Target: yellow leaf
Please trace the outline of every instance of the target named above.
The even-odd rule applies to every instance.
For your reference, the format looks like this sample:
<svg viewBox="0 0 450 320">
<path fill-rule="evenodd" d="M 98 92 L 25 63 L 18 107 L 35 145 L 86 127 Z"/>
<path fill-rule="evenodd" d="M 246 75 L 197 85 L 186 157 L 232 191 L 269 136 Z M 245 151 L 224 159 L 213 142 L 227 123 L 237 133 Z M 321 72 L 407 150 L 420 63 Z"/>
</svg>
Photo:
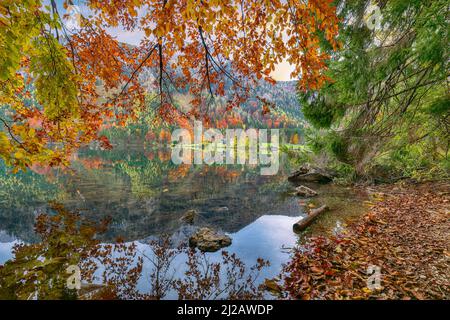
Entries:
<svg viewBox="0 0 450 320">
<path fill-rule="evenodd" d="M 365 287 L 361 290 L 364 290 L 362 291 L 368 294 L 370 294 L 372 292 L 369 288 Z"/>
<path fill-rule="evenodd" d="M 25 155 L 24 155 L 23 151 L 19 150 L 20 151 L 17 151 L 14 155 L 15 158 L 19 160 L 24 158 Z"/>
</svg>

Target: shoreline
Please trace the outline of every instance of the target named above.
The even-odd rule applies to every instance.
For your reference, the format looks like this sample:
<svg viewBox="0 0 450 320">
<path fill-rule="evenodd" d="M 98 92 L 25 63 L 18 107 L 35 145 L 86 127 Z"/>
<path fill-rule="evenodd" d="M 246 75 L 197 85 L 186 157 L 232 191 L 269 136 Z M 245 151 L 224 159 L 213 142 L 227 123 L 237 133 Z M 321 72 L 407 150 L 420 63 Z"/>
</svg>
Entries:
<svg viewBox="0 0 450 320">
<path fill-rule="evenodd" d="M 368 212 L 348 225 L 346 229 L 337 236 L 328 236 L 308 237 L 294 252 L 290 261 L 284 269 L 281 286 L 290 298 L 299 299 L 450 299 L 450 241 L 450 201 L 449 182 L 429 182 L 420 184 L 400 183 L 366 188 L 373 197 Z M 374 268 L 379 269 L 381 277 L 379 282 L 380 286 L 371 286 Z"/>
</svg>

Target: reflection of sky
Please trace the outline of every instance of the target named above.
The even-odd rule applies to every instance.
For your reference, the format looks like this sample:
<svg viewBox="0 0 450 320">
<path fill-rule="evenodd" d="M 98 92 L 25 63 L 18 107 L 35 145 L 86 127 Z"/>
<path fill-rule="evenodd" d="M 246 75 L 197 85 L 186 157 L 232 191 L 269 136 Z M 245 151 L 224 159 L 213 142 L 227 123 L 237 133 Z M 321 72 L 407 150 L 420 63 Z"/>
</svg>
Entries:
<svg viewBox="0 0 450 320">
<path fill-rule="evenodd" d="M 252 223 L 237 232 L 230 235 L 233 241 L 231 246 L 223 249 L 230 253 L 235 253 L 237 257 L 243 261 L 248 269 L 256 263 L 256 259 L 261 258 L 270 261 L 270 266 L 263 269 L 257 282 L 263 282 L 265 278 L 272 278 L 278 275 L 281 269 L 281 265 L 287 261 L 289 255 L 282 247 L 291 247 L 295 246 L 297 238 L 292 229 L 292 225 L 299 220 L 299 217 L 275 216 L 267 216 L 262 216 Z M 148 291 L 149 275 L 152 271 L 152 265 L 148 259 L 144 258 L 143 276 L 140 280 L 138 287 L 142 291 Z M 11 249 L 18 241 L 0 243 L 0 265 L 12 258 Z M 175 278 L 182 277 L 185 270 L 186 255 L 179 255 L 173 263 Z M 138 251 L 151 258 L 151 250 L 147 244 L 136 242 Z M 220 251 L 213 253 L 208 253 L 207 257 L 211 263 L 221 262 L 221 253 Z M 167 298 L 176 298 L 175 295 L 170 294 Z M 99 275 L 102 271 L 100 267 L 96 274 Z"/>
<path fill-rule="evenodd" d="M 256 264 L 257 259 L 260 258 L 270 261 L 270 266 L 263 269 L 258 280 L 259 283 L 263 282 L 265 278 L 272 278 L 280 274 L 281 269 L 281 265 L 288 260 L 289 255 L 283 247 L 291 248 L 296 245 L 297 238 L 292 229 L 292 225 L 300 219 L 300 217 L 274 216 L 262 216 L 252 223 L 235 233 L 229 234 L 232 239 L 232 245 L 224 249 L 230 253 L 235 253 L 237 257 L 243 261 L 248 269 L 252 266 Z M 144 275 L 139 284 L 139 290 L 146 291 L 149 275 L 152 270 L 152 266 L 145 258 L 143 271 Z M 181 255 L 174 261 L 175 273 L 175 277 L 180 277 L 183 275 L 186 257 Z M 211 263 L 222 262 L 221 253 L 220 251 L 213 253 L 208 253 L 207 256 Z M 151 251 L 146 244 L 138 243 L 138 250 L 149 256 Z M 176 296 L 169 295 L 169 298 L 176 298 Z"/>
<path fill-rule="evenodd" d="M 292 247 L 296 241 L 296 237 L 292 230 L 292 225 L 299 220 L 299 217 L 275 216 L 262 216 L 254 222 L 235 233 L 230 235 L 233 240 L 233 244 L 225 250 L 235 253 L 249 264 L 253 264 L 258 257 L 270 260 L 272 264 L 279 265 L 286 260 L 286 254 L 281 251 L 283 246 Z"/>
<path fill-rule="evenodd" d="M 12 249 L 15 244 L 19 243 L 19 241 L 14 241 L 10 242 L 0 242 L 0 264 L 3 264 L 8 260 L 12 258 Z"/>
</svg>

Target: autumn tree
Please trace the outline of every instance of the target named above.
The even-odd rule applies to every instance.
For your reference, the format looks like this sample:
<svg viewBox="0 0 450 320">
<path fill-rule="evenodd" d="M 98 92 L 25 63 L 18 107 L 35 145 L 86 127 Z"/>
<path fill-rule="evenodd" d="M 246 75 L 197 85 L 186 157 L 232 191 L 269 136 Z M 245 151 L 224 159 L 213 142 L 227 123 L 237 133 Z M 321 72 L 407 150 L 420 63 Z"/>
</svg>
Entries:
<svg viewBox="0 0 450 320">
<path fill-rule="evenodd" d="M 303 90 L 318 88 L 328 79 L 324 72 L 329 54 L 320 49 L 319 42 L 326 41 L 332 48 L 337 48 L 338 20 L 331 0 L 289 1 L 273 0 L 269 1 L 169 0 L 91 0 L 84 2 L 91 15 L 81 17 L 81 28 L 75 31 L 68 30 L 64 24 L 64 15 L 54 0 L 50 1 L 51 6 L 43 6 L 42 0 L 0 0 L 0 156 L 10 165 L 23 169 L 35 162 L 57 165 L 66 163 L 71 153 L 82 145 L 97 140 L 106 148 L 110 147 L 108 140 L 98 133 L 103 124 L 112 122 L 122 125 L 139 117 L 152 105 L 162 121 L 197 118 L 208 122 L 207 110 L 213 100 L 227 93 L 227 110 L 233 109 L 245 101 L 259 79 L 274 82 L 270 75 L 278 63 L 286 60 L 295 67 L 292 76 L 299 78 L 298 87 Z M 128 32 L 143 33 L 139 46 L 132 46 L 121 43 L 106 31 L 116 26 Z M 188 110 L 180 110 L 173 101 L 173 92 L 188 92 L 192 97 Z M 149 100 L 148 87 L 143 85 L 142 76 L 149 73 L 150 85 L 155 92 Z M 71 0 L 65 0 L 64 7 L 72 5 Z M 263 101 L 267 108 L 271 102 Z"/>
</svg>

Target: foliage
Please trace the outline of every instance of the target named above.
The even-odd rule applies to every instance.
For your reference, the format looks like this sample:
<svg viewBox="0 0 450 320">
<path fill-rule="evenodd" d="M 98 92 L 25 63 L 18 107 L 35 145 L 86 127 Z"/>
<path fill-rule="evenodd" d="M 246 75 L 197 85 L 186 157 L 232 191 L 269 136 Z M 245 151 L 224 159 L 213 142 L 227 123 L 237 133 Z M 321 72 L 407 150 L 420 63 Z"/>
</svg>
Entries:
<svg viewBox="0 0 450 320">
<path fill-rule="evenodd" d="M 254 284 L 261 270 L 269 263 L 259 258 L 256 264 L 248 269 L 238 257 L 222 251 L 222 261 L 216 263 L 209 261 L 206 254 L 190 248 L 183 242 L 176 248 L 168 236 L 163 236 L 149 242 L 150 253 L 139 251 L 136 243 L 126 243 L 120 238 L 113 244 L 100 242 L 99 236 L 107 230 L 110 220 L 95 223 L 80 214 L 67 211 L 61 204 L 52 203 L 55 215 L 39 214 L 34 228 L 41 238 L 39 242 L 30 244 L 20 243 L 14 247 L 14 258 L 0 266 L 0 299 L 162 299 L 174 291 L 181 298 L 214 299 L 250 299 L 261 298 L 263 292 Z M 68 289 L 67 283 L 70 275 L 66 270 L 71 265 L 79 266 L 81 273 L 81 289 Z M 144 259 L 150 264 L 148 279 L 144 279 L 143 269 Z M 181 267 L 186 270 L 184 276 L 174 278 L 174 271 Z M 138 290 L 138 283 L 141 279 L 145 281 L 145 292 Z M 184 266 L 180 266 L 176 259 L 186 257 L 187 261 Z"/>
<path fill-rule="evenodd" d="M 377 166 L 393 171 L 395 177 L 429 175 L 430 171 L 440 175 L 448 175 L 444 165 L 448 161 L 449 141 L 449 126 L 448 47 L 449 37 L 447 1 L 398 1 L 377 1 L 382 13 L 381 25 L 370 30 L 364 16 L 371 1 L 342 1 L 338 4 L 341 20 L 339 40 L 344 44 L 342 50 L 333 54 L 327 74 L 332 80 L 319 90 L 300 94 L 304 115 L 315 127 L 322 130 L 312 140 L 312 148 L 318 153 L 327 153 L 332 166 L 335 161 L 353 166 L 359 177 L 371 176 Z"/>
<path fill-rule="evenodd" d="M 1 0 L 0 6 L 0 158 L 17 170 L 39 163 L 55 166 L 67 163 L 70 155 L 82 145 L 96 141 L 104 148 L 111 148 L 108 139 L 99 133 L 102 129 L 116 125 L 121 126 L 152 113 L 158 116 L 150 126 L 162 123 L 185 122 L 193 117 L 212 123 L 208 116 L 209 105 L 216 99 L 224 99 L 224 111 L 228 111 L 244 103 L 250 96 L 259 81 L 275 82 L 270 75 L 276 64 L 286 60 L 294 66 L 292 77 L 300 77 L 299 89 L 318 89 L 328 78 L 324 73 L 329 54 L 321 50 L 319 42 L 326 41 L 333 50 L 337 48 L 338 21 L 332 1 L 252 1 L 142 0 L 89 0 L 85 2 L 92 15 L 80 18 L 80 29 L 74 33 L 67 29 L 55 1 L 51 1 L 49 6 L 43 6 L 42 0 Z M 123 45 L 106 31 L 111 28 L 120 28 L 128 32 L 143 33 L 144 37 L 138 46 Z M 188 106 L 181 106 L 174 101 L 175 92 L 189 96 Z M 272 104 L 266 98 L 256 94 L 266 114 Z M 228 121 L 237 124 L 242 120 L 233 115 Z M 65 9 L 72 4 L 72 0 L 64 0 Z"/>
<path fill-rule="evenodd" d="M 15 1 L 5 0 L 0 3 L 0 122 L 2 126 L 0 133 L 0 157 L 4 159 L 6 164 L 14 166 L 16 171 L 37 162 L 45 162 L 56 165 L 63 161 L 65 151 L 58 147 L 50 149 L 46 145 L 53 142 L 63 142 L 70 137 L 69 128 L 79 129 L 75 124 L 75 120 L 78 116 L 78 103 L 76 97 L 76 86 L 77 78 L 73 71 L 73 67 L 67 57 L 66 51 L 49 31 L 60 26 L 55 18 L 43 10 L 39 0 L 31 0 Z M 44 109 L 38 107 L 39 102 L 44 104 Z"/>
</svg>

